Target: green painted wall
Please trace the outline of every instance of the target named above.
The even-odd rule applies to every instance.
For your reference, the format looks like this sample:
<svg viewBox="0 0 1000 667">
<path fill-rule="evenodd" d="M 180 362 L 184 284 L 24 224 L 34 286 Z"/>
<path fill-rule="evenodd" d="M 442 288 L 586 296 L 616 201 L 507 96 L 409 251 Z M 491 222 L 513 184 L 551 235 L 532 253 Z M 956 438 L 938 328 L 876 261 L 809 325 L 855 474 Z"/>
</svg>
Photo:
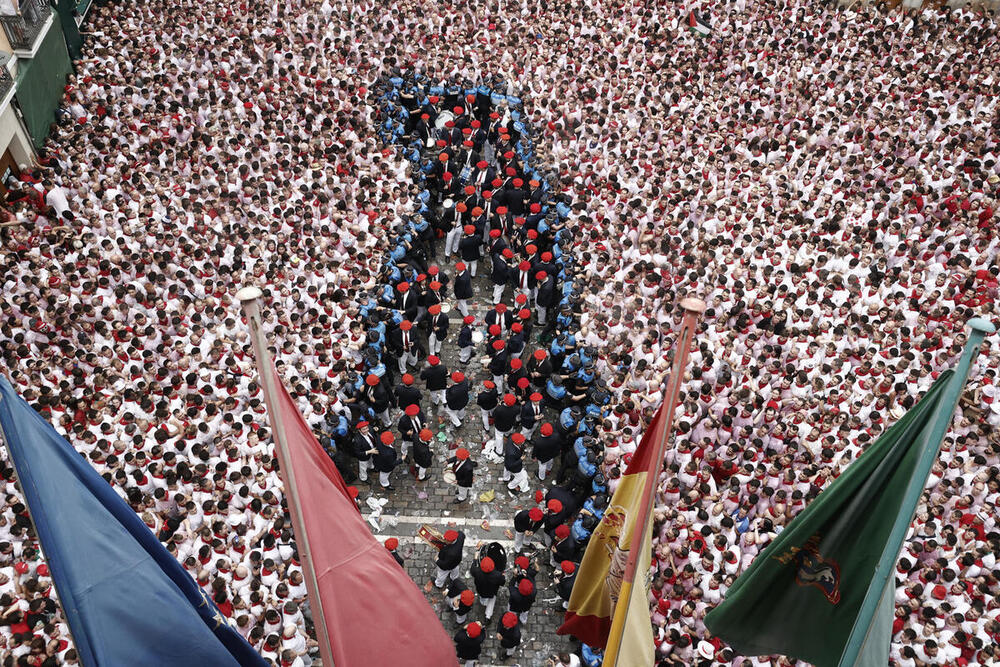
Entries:
<svg viewBox="0 0 1000 667">
<path fill-rule="evenodd" d="M 54 16 L 52 24 L 34 58 L 20 61 L 16 96 L 28 130 L 36 147 L 42 147 L 50 126 L 55 120 L 55 112 L 60 103 L 68 75 L 72 72 L 72 68 L 61 23 L 58 16 Z"/>
</svg>

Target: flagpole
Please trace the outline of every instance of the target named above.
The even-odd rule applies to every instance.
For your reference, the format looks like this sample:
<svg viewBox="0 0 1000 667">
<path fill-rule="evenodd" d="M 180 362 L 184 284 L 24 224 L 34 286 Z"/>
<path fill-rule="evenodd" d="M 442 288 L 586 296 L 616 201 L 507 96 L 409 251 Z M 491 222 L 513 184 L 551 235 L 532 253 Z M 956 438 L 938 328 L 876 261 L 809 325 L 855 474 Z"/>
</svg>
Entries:
<svg viewBox="0 0 1000 667">
<path fill-rule="evenodd" d="M 961 357 L 932 418 L 932 424 L 926 445 L 921 453 L 904 495 L 902 507 L 913 507 L 910 515 L 905 522 L 897 518 L 887 543 L 869 586 L 845 648 L 837 667 L 856 667 L 873 625 L 871 621 L 882 598 L 888 577 L 892 576 L 899 553 L 915 514 L 928 476 L 937 458 L 943 440 L 953 420 L 956 407 L 966 384 L 972 363 L 977 356 L 985 336 L 996 331 L 995 326 L 983 318 L 973 318 L 967 323 L 970 331 Z"/>
<path fill-rule="evenodd" d="M 3 429 L 2 423 L 0 423 L 0 439 L 2 441 L 8 457 L 17 475 L 17 486 L 25 500 L 25 506 L 27 509 L 27 500 L 21 487 L 21 477 L 17 470 L 17 465 L 9 446 L 7 437 Z M 38 552 L 41 557 L 48 568 L 51 575 L 52 570 L 41 544 L 41 540 L 35 522 L 33 514 L 28 507 L 28 514 L 32 529 L 38 544 Z M 66 622 L 66 627 L 73 642 L 74 646 L 79 646 L 75 640 L 70 623 Z M 59 593 L 59 588 L 56 584 L 55 578 L 52 578 L 52 584 L 59 596 L 60 606 L 65 598 Z M 85 667 L 87 667 L 87 662 L 82 655 L 85 651 L 79 650 L 77 652 L 80 663 Z M 63 615 L 65 619 L 65 611 Z M 90 654 L 86 657 L 90 658 Z"/>
<path fill-rule="evenodd" d="M 312 561 L 308 538 L 301 512 L 297 487 L 275 386 L 273 368 L 261 322 L 259 298 L 262 294 L 259 288 L 250 285 L 236 292 L 249 327 L 258 373 L 260 377 L 276 452 L 279 460 L 279 471 L 283 484 L 289 512 L 292 520 L 296 543 L 305 575 L 305 582 L 310 600 L 315 630 L 324 667 L 334 667 L 333 654 L 319 590 L 318 581 Z"/>
<path fill-rule="evenodd" d="M 685 298 L 679 303 L 685 312 L 677 342 L 668 386 L 661 412 L 664 421 L 656 448 L 651 460 L 656 463 L 655 471 L 650 469 L 645 479 L 642 495 L 643 502 L 631 535 L 629 556 L 623 576 L 623 587 L 617 602 L 625 605 L 621 613 L 614 613 L 602 667 L 615 667 L 622 647 L 622 640 L 630 607 L 629 600 L 639 564 L 639 558 L 652 516 L 651 508 L 652 498 L 662 469 L 667 441 L 673 429 L 674 415 L 679 398 L 693 338 L 700 318 L 706 309 L 706 304 L 698 298 Z M 643 565 L 648 570 L 649 562 Z"/>
</svg>

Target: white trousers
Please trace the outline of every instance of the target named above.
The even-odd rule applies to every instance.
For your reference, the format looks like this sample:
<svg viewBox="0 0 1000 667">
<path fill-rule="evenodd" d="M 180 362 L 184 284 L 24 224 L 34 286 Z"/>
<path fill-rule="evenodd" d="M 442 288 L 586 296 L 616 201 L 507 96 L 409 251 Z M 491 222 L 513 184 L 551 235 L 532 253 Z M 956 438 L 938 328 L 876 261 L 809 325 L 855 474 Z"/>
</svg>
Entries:
<svg viewBox="0 0 1000 667">
<path fill-rule="evenodd" d="M 514 473 L 508 485 L 508 489 L 512 490 L 518 488 L 520 492 L 527 492 L 529 489 L 529 483 L 526 469 L 523 466 L 520 472 Z"/>
<path fill-rule="evenodd" d="M 368 481 L 369 472 L 371 469 L 373 464 L 372 464 L 371 460 L 359 460 L 359 479 L 362 481 Z"/>
<path fill-rule="evenodd" d="M 458 566 L 449 570 L 443 570 L 435 565 L 436 574 L 435 581 L 435 586 L 439 588 L 443 587 L 447 582 L 448 579 L 456 579 L 458 576 Z"/>
<path fill-rule="evenodd" d="M 453 426 L 460 427 L 465 418 L 466 412 L 465 408 L 456 411 L 446 407 L 446 413 Z"/>
<path fill-rule="evenodd" d="M 428 354 L 437 356 L 440 352 L 442 345 L 441 341 L 438 340 L 436 334 L 432 332 L 428 338 Z"/>
<path fill-rule="evenodd" d="M 460 363 L 465 364 L 469 362 L 472 356 L 474 350 L 474 346 L 470 346 L 464 347 L 459 348 L 459 359 Z"/>
<path fill-rule="evenodd" d="M 444 253 L 446 257 L 449 257 L 458 250 L 458 243 L 462 233 L 461 227 L 455 226 L 446 234 L 445 241 L 445 246 Z"/>
<path fill-rule="evenodd" d="M 493 290 L 493 301 L 494 305 L 500 302 L 502 298 L 506 288 L 506 284 L 501 284 L 499 285 L 494 285 Z"/>
<path fill-rule="evenodd" d="M 554 464 L 554 459 L 544 462 L 539 461 L 538 466 L 538 473 L 539 479 L 543 481 L 546 479 Z"/>
<path fill-rule="evenodd" d="M 464 318 L 464 317 L 468 316 L 469 312 L 468 304 L 466 299 L 457 299 L 456 304 L 457 308 Z"/>
<path fill-rule="evenodd" d="M 443 405 L 445 402 L 445 389 L 435 390 L 430 392 L 431 402 L 435 405 Z"/>
<path fill-rule="evenodd" d="M 465 501 L 469 497 L 470 487 L 457 486 L 457 491 L 456 496 L 457 500 L 461 501 Z"/>
<path fill-rule="evenodd" d="M 485 619 L 491 619 L 493 615 L 495 602 L 496 602 L 496 596 L 488 598 L 481 598 L 481 602 L 483 603 L 485 610 Z"/>
</svg>

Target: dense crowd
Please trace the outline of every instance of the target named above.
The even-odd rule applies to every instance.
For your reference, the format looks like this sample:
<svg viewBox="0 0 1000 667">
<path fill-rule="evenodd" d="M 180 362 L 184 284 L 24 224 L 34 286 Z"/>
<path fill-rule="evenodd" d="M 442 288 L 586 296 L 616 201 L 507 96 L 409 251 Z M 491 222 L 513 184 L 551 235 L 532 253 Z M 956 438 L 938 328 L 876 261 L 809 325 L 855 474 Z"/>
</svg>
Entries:
<svg viewBox="0 0 1000 667">
<path fill-rule="evenodd" d="M 709 36 L 689 32 L 679 6 L 618 2 L 444 4 L 415 1 L 342 3 L 327 1 L 256 5 L 209 2 L 128 3 L 92 9 L 85 49 L 44 155 L 9 180 L 0 259 L 0 350 L 11 382 L 124 496 L 252 644 L 277 665 L 307 667 L 314 644 L 307 631 L 304 587 L 286 519 L 247 335 L 232 297 L 243 284 L 261 285 L 279 370 L 316 432 L 328 432 L 337 465 L 384 488 L 399 457 L 410 453 L 423 475 L 450 470 L 461 489 L 475 459 L 503 458 L 513 492 L 527 488 L 526 474 L 555 477 L 554 493 L 517 518 L 516 551 L 539 525 L 562 596 L 591 529 L 659 401 L 684 295 L 709 303 L 677 418 L 676 452 L 660 485 L 651 612 L 661 664 L 791 664 L 783 659 L 743 658 L 708 634 L 701 619 L 736 577 L 789 520 L 909 407 L 962 349 L 964 323 L 974 314 L 996 321 L 1000 239 L 994 229 L 1000 166 L 997 19 L 968 10 L 905 13 L 858 6 L 846 11 L 818 2 L 735 1 L 707 9 Z M 992 335 L 980 357 L 900 561 L 892 659 L 897 665 L 993 664 L 1000 639 L 997 551 L 1000 341 Z M 0 536 L 0 649 L 12 664 L 73 664 L 76 658 L 7 463 Z M 482 417 L 495 436 L 481 451 L 455 450 L 453 460 L 427 458 L 419 422 L 434 405 L 453 422 Z M 496 628 L 507 644 L 534 600 L 534 566 L 511 555 L 509 605 Z M 438 345 L 459 345 L 465 360 L 487 358 L 495 395 L 429 360 Z M 448 332 L 446 305 L 465 315 L 472 298 L 508 306 Z M 464 598 L 445 545 L 437 572 L 463 621 Z M 552 469 L 524 464 L 545 438 L 557 439 Z M 508 268 L 499 294 L 463 292 L 476 272 L 496 287 L 499 266 Z M 456 639 L 471 653 L 484 629 L 473 622 Z M 473 577 L 489 593 L 491 567 L 477 557 Z"/>
</svg>

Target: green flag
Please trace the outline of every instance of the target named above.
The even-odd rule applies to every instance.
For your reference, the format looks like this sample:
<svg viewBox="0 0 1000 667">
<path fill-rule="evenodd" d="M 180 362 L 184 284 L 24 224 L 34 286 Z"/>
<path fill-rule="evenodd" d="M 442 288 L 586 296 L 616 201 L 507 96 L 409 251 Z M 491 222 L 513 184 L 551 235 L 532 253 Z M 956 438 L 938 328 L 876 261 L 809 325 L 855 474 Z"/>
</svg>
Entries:
<svg viewBox="0 0 1000 667">
<path fill-rule="evenodd" d="M 804 509 L 753 562 L 728 591 L 725 600 L 705 617 L 707 627 L 742 655 L 784 654 L 823 667 L 884 667 L 888 662 L 895 585 L 893 569 L 940 445 L 953 416 L 973 356 L 977 353 L 984 334 L 993 330 L 989 323 L 974 319 L 968 344 L 956 371 L 944 371 L 921 399 Z"/>
</svg>

